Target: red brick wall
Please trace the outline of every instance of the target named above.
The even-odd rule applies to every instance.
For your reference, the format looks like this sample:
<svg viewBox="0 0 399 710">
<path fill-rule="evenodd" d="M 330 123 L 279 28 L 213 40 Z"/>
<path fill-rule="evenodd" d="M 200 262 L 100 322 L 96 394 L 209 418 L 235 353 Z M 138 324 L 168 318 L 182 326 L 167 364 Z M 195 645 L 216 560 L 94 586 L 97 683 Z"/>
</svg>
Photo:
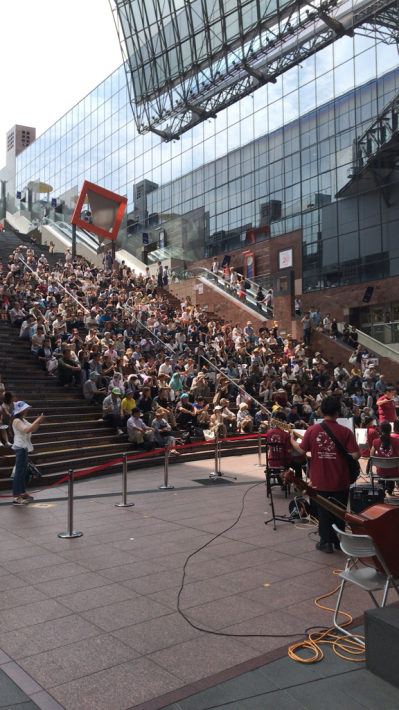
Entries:
<svg viewBox="0 0 399 710">
<path fill-rule="evenodd" d="M 278 253 L 280 250 L 292 247 L 293 249 L 293 268 L 295 273 L 294 277 L 296 281 L 302 279 L 302 247 L 301 230 L 298 230 L 270 239 L 269 246 L 270 271 L 273 274 L 279 271 L 278 260 Z M 296 289 L 296 293 L 301 293 L 302 287 L 300 284 L 300 291 Z"/>
<path fill-rule="evenodd" d="M 324 359 L 333 363 L 335 367 L 338 361 L 343 361 L 347 370 L 350 365 L 348 361 L 352 351 L 339 341 L 335 341 L 324 335 L 314 331 L 311 338 L 311 348 L 313 352 L 320 351 Z M 399 364 L 387 357 L 379 356 L 379 369 L 386 377 L 387 382 L 395 386 L 399 380 Z"/>
<path fill-rule="evenodd" d="M 219 261 L 222 262 L 224 254 L 231 255 L 231 260 L 230 265 L 236 269 L 240 273 L 244 273 L 244 262 L 245 256 L 242 252 L 253 252 L 255 259 L 255 275 L 254 280 L 256 283 L 256 276 L 268 274 L 271 273 L 269 259 L 269 248 L 270 240 L 266 240 L 258 243 L 242 247 L 219 255 Z M 213 258 L 208 258 L 190 264 L 190 266 L 202 266 L 208 268 L 211 266 Z"/>
<path fill-rule="evenodd" d="M 254 280 L 256 283 L 256 276 L 268 274 L 272 274 L 278 271 L 278 251 L 285 248 L 293 246 L 294 252 L 294 259 L 295 279 L 302 279 L 302 260 L 301 231 L 298 230 L 261 242 L 251 245 L 247 245 L 225 253 L 231 256 L 231 266 L 234 266 L 240 273 L 244 273 L 244 262 L 245 256 L 244 252 L 252 252 L 255 257 L 255 275 Z M 191 263 L 190 266 L 204 266 L 209 268 L 212 263 L 212 257 Z M 224 253 L 219 256 L 219 261 L 222 261 Z M 301 288 L 296 292 L 301 293 Z"/>
<path fill-rule="evenodd" d="M 336 317 L 339 322 L 344 320 L 351 323 L 356 324 L 351 317 L 350 309 L 367 305 L 362 302 L 363 296 L 368 285 L 373 286 L 374 290 L 370 303 L 370 305 L 386 303 L 399 299 L 399 277 L 392 277 L 390 278 L 378 280 L 367 283 L 356 284 L 307 293 L 301 296 L 302 302 L 302 309 L 309 309 L 313 306 L 320 308 L 323 315 L 329 311 L 332 317 Z"/>
<path fill-rule="evenodd" d="M 248 320 L 251 320 L 256 331 L 263 324 L 271 325 L 271 321 L 267 321 L 259 316 L 254 312 L 249 313 L 242 308 L 238 300 L 233 301 L 204 283 L 203 288 L 203 293 L 199 295 L 198 291 L 194 291 L 193 286 L 201 282 L 196 279 L 190 279 L 176 284 L 171 284 L 167 287 L 169 291 L 183 301 L 186 295 L 190 295 L 192 303 L 201 306 L 208 305 L 207 310 L 213 313 L 220 318 L 226 321 L 231 321 L 234 325 L 237 321 L 242 329 L 246 325 Z"/>
</svg>

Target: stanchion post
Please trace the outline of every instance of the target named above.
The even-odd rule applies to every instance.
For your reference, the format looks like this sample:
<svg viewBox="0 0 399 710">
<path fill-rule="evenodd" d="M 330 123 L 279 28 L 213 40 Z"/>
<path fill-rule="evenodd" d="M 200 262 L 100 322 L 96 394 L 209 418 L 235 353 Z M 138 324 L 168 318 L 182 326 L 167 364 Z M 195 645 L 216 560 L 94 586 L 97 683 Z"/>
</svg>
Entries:
<svg viewBox="0 0 399 710">
<path fill-rule="evenodd" d="M 263 466 L 262 461 L 262 445 L 261 430 L 259 427 L 258 434 L 258 463 L 253 464 L 257 467 L 259 467 Z"/>
<path fill-rule="evenodd" d="M 123 457 L 122 481 L 122 502 L 116 503 L 114 507 L 130 507 L 134 506 L 134 502 L 128 502 L 127 499 L 127 454 L 124 454 Z"/>
<path fill-rule="evenodd" d="M 215 458 L 214 471 L 210 472 L 209 476 L 211 477 L 216 476 L 220 476 L 221 474 L 220 470 L 219 451 L 219 436 L 217 431 L 216 430 L 215 437 Z"/>
<path fill-rule="evenodd" d="M 163 485 L 159 485 L 158 488 L 162 490 L 169 490 L 174 489 L 173 485 L 168 484 L 168 476 L 169 454 L 169 444 L 166 444 L 165 449 L 164 470 L 164 481 Z"/>
<path fill-rule="evenodd" d="M 74 477 L 74 473 L 72 469 L 69 470 L 68 493 L 68 531 L 59 533 L 58 536 L 60 538 L 75 538 L 83 536 L 82 532 L 73 530 L 73 493 Z"/>
</svg>

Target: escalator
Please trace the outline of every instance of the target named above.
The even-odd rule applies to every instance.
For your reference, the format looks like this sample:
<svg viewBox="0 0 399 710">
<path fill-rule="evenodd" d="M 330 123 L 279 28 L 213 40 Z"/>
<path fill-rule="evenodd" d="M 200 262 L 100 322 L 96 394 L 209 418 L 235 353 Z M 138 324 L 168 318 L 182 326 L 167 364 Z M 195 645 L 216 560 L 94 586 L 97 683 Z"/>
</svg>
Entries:
<svg viewBox="0 0 399 710">
<path fill-rule="evenodd" d="M 256 295 L 258 288 L 258 284 L 246 278 L 245 281 L 250 283 L 250 289 L 246 289 L 246 300 L 239 299 L 232 291 L 229 284 L 224 280 L 222 271 L 220 270 L 217 276 L 207 268 L 203 267 L 194 267 L 187 269 L 172 269 L 172 282 L 182 281 L 193 278 L 221 293 L 225 297 L 234 302 L 249 313 L 269 320 L 273 319 L 273 309 L 268 307 L 264 304 L 260 304 L 260 309 L 258 306 Z M 266 288 L 264 292 L 266 296 Z"/>
</svg>

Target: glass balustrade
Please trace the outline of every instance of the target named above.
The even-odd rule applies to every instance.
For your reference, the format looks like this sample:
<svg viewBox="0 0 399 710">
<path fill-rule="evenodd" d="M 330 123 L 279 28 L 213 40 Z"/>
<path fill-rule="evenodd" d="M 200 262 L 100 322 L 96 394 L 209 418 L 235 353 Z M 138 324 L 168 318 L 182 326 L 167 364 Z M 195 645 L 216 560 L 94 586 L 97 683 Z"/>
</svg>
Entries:
<svg viewBox="0 0 399 710">
<path fill-rule="evenodd" d="M 264 304 L 258 304 L 256 297 L 258 286 L 256 283 L 246 279 L 250 283 L 251 288 L 246 290 L 246 296 L 245 300 L 238 297 L 238 289 L 231 287 L 230 283 L 223 278 L 221 271 L 216 275 L 208 269 L 204 267 L 194 267 L 187 269 L 181 267 L 171 270 L 171 282 L 177 282 L 193 278 L 198 278 L 205 279 L 211 287 L 217 288 L 223 291 L 230 296 L 236 298 L 239 302 L 248 307 L 259 315 L 269 319 L 273 319 L 273 310 Z"/>
</svg>

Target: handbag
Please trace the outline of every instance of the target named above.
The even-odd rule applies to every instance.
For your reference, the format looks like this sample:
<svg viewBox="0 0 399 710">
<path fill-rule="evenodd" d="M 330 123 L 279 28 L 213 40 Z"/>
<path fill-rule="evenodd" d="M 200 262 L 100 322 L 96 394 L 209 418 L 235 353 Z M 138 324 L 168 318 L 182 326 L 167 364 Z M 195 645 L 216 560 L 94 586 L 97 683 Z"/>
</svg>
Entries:
<svg viewBox="0 0 399 710">
<path fill-rule="evenodd" d="M 344 457 L 348 465 L 350 482 L 351 485 L 355 483 L 361 471 L 359 462 L 352 457 L 344 448 L 332 432 L 324 421 L 320 423 L 320 425 L 334 443 L 338 450 Z"/>
</svg>

